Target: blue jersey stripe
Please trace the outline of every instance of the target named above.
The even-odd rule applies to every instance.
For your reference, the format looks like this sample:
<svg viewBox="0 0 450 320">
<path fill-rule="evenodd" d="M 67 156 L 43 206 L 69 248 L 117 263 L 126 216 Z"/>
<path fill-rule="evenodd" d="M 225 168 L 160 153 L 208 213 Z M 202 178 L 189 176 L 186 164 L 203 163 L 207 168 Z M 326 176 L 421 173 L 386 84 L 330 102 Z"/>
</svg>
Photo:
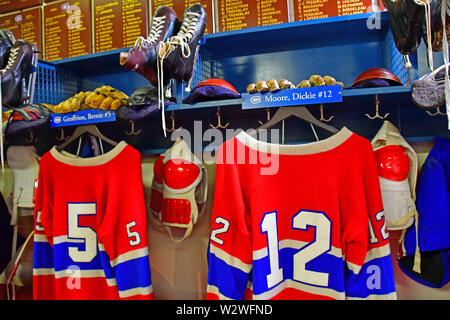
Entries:
<svg viewBox="0 0 450 320">
<path fill-rule="evenodd" d="M 61 243 L 55 244 L 53 249 L 55 258 L 55 271 L 59 271 L 68 269 L 69 267 L 74 265 L 78 266 L 82 270 L 94 270 L 103 269 L 103 266 L 101 262 L 100 257 L 98 253 L 90 262 L 75 262 L 70 258 L 69 253 L 69 248 L 77 248 L 81 251 L 85 250 L 85 243 L 69 243 L 65 242 Z"/>
<path fill-rule="evenodd" d="M 110 260 L 109 257 L 105 251 L 99 251 L 99 258 L 101 262 L 102 268 L 103 269 L 105 273 L 105 277 L 108 279 L 112 279 L 115 278 L 115 274 L 113 269 L 110 264 Z"/>
<path fill-rule="evenodd" d="M 37 269 L 42 268 L 52 268 L 54 267 L 53 260 L 53 249 L 51 245 L 47 242 L 39 242 L 35 241 L 33 246 L 33 268 Z"/>
<path fill-rule="evenodd" d="M 150 268 L 149 263 L 149 259 L 148 255 L 135 259 L 126 261 L 119 264 L 112 269 L 116 275 L 117 286 L 120 292 L 122 291 L 140 287 L 147 287 L 152 284 L 151 279 Z"/>
<path fill-rule="evenodd" d="M 328 274 L 328 285 L 325 287 L 340 292 L 345 292 L 344 268 L 342 259 L 329 254 L 323 254 L 305 264 L 306 270 L 309 270 Z M 267 284 L 267 277 L 270 273 L 270 266 L 269 257 L 267 256 L 253 262 L 253 273 L 254 277 L 253 282 L 253 290 L 254 294 L 262 294 L 270 289 Z M 294 255 L 299 252 L 299 249 L 287 248 L 279 249 L 279 267 L 283 269 L 283 280 L 290 279 L 310 285 L 314 285 L 308 282 L 308 278 L 303 281 L 299 281 L 293 278 L 293 263 Z"/>
<path fill-rule="evenodd" d="M 231 299 L 239 300 L 243 299 L 249 277 L 248 274 L 237 268 L 231 266 L 219 258 L 215 255 L 209 252 L 208 255 L 208 262 L 209 266 L 208 277 L 208 284 L 214 286 L 218 288 L 221 294 Z"/>
<path fill-rule="evenodd" d="M 350 270 L 346 270 L 347 275 L 347 296 L 354 298 L 367 298 L 368 296 L 379 295 L 386 295 L 396 291 L 394 278 L 393 275 L 393 269 L 391 256 L 390 255 L 371 260 L 363 265 L 358 275 L 356 275 Z"/>
</svg>

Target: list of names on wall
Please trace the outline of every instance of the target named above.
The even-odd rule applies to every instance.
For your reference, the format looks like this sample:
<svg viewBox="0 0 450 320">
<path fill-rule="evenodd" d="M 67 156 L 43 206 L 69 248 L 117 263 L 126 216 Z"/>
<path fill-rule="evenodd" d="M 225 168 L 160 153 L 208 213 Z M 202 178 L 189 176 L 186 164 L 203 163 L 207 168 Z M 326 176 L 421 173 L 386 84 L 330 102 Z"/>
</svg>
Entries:
<svg viewBox="0 0 450 320">
<path fill-rule="evenodd" d="M 219 32 L 238 30 L 246 28 L 270 25 L 281 23 L 289 22 L 288 11 L 288 2 L 285 0 L 258 0 L 254 1 L 250 0 L 218 0 L 218 16 Z"/>
<path fill-rule="evenodd" d="M 161 6 L 167 6 L 173 8 L 177 15 L 179 20 L 182 20 L 185 9 L 195 4 L 201 4 L 204 8 L 207 14 L 207 23 L 206 27 L 205 34 L 212 33 L 214 32 L 214 19 L 213 12 L 214 0 L 156 0 L 152 0 L 152 16 L 157 8 Z"/>
<path fill-rule="evenodd" d="M 331 17 L 364 13 L 372 11 L 372 0 L 301 0 L 294 0 L 294 12 L 295 20 L 298 21 L 325 18 Z"/>
<path fill-rule="evenodd" d="M 4 13 L 18 10 L 28 8 L 39 5 L 41 4 L 41 0 L 0 0 L 0 13 Z"/>
<path fill-rule="evenodd" d="M 92 53 L 91 30 L 91 9 L 89 0 L 82 0 L 76 1 L 72 0 L 50 4 L 44 7 L 44 31 L 45 35 L 44 46 L 44 59 L 48 61 L 63 59 Z"/>
<path fill-rule="evenodd" d="M 0 18 L 0 29 L 10 30 L 13 34 L 16 39 L 23 39 L 31 43 L 36 45 L 38 50 L 42 52 L 42 42 L 41 29 L 42 25 L 41 20 L 41 8 L 39 7 L 34 8 L 10 14 L 4 15 Z M 42 58 L 42 54 L 38 55 Z"/>
<path fill-rule="evenodd" d="M 94 10 L 94 36 L 95 52 L 101 52 L 121 48 L 131 47 L 139 36 L 147 37 L 147 11 L 148 13 L 147 1 L 143 0 L 118 0 L 114 1 L 104 0 L 93 0 Z"/>
<path fill-rule="evenodd" d="M 123 34 L 123 47 L 128 47 L 132 46 L 135 42 L 136 38 L 140 36 L 147 36 L 148 24 L 148 1 L 144 0 L 122 0 L 123 8 L 122 22 Z"/>
</svg>

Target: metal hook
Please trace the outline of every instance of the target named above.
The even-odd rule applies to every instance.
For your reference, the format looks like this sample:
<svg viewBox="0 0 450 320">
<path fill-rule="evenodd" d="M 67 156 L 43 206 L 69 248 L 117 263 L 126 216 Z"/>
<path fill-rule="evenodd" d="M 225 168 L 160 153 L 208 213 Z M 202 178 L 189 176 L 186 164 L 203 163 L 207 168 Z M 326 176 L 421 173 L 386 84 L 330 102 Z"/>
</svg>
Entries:
<svg viewBox="0 0 450 320">
<path fill-rule="evenodd" d="M 332 116 L 327 119 L 324 118 L 324 105 L 322 104 L 320 104 L 320 119 L 318 120 L 322 121 L 327 122 L 331 121 L 334 117 L 335 116 Z"/>
<path fill-rule="evenodd" d="M 270 108 L 266 108 L 267 121 L 269 121 L 271 118 Z M 258 123 L 261 125 L 265 124 L 263 122 L 258 120 Z"/>
<path fill-rule="evenodd" d="M 140 134 L 142 130 L 140 129 L 136 131 L 135 130 L 135 124 L 133 120 L 130 120 L 131 127 L 130 131 L 124 131 L 126 135 L 138 135 Z"/>
<path fill-rule="evenodd" d="M 170 117 L 172 126 L 172 128 L 168 129 L 166 127 L 166 131 L 168 132 L 172 132 L 179 129 L 182 127 L 180 127 L 177 129 L 175 127 L 175 121 L 174 112 L 172 109 Z"/>
<path fill-rule="evenodd" d="M 440 106 L 435 109 L 438 110 L 434 113 L 429 112 L 431 111 L 426 111 L 426 113 L 433 117 L 439 115 L 447 115 L 447 114 L 441 111 L 440 108 L 442 106 Z"/>
<path fill-rule="evenodd" d="M 58 128 L 60 132 L 60 136 L 55 138 L 58 140 L 56 141 L 65 141 L 71 137 L 69 136 L 65 136 L 64 129 L 65 128 Z"/>
<path fill-rule="evenodd" d="M 33 130 L 28 130 L 28 131 L 30 135 L 30 139 L 26 140 L 28 139 L 25 139 L 25 142 L 30 144 L 35 143 L 39 140 L 39 139 L 34 136 L 34 134 Z"/>
<path fill-rule="evenodd" d="M 223 129 L 228 127 L 230 123 L 228 122 L 224 125 L 221 124 L 221 120 L 220 107 L 217 107 L 217 111 L 216 113 L 218 121 L 218 122 L 217 126 L 212 126 L 214 125 L 210 124 L 210 127 L 215 129 L 219 128 L 223 128 Z"/>
<path fill-rule="evenodd" d="M 380 102 L 378 98 L 378 96 L 376 93 L 375 98 L 375 102 L 376 112 L 374 116 L 370 116 L 370 115 L 366 113 L 365 115 L 370 119 L 375 119 L 377 118 L 382 119 L 386 119 L 389 114 L 391 113 L 387 113 L 383 116 L 382 117 L 379 113 L 379 108 Z"/>
</svg>

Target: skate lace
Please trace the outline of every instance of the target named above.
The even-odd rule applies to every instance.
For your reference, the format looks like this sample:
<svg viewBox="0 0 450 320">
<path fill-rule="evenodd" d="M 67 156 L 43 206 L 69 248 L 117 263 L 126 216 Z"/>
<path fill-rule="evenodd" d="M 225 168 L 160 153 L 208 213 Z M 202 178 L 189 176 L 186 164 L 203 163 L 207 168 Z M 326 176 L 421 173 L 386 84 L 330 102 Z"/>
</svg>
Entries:
<svg viewBox="0 0 450 320">
<path fill-rule="evenodd" d="M 140 50 L 144 44 L 145 47 L 146 46 L 154 44 L 158 39 L 160 36 L 164 26 L 164 23 L 166 18 L 167 17 L 164 16 L 160 17 L 153 17 L 151 30 L 150 33 L 147 38 L 140 36 L 137 38 L 134 47 Z"/>
<path fill-rule="evenodd" d="M 424 6 L 425 14 L 425 24 L 426 28 L 427 44 L 427 50 L 428 64 L 432 72 L 434 69 L 433 60 L 432 41 L 431 36 L 432 38 L 431 31 L 431 0 L 414 0 L 414 2 L 418 5 Z"/>
<path fill-rule="evenodd" d="M 18 47 L 16 48 L 12 48 L 10 51 L 10 55 L 6 66 L 4 69 L 0 70 L 0 72 L 4 74 L 5 73 L 12 68 L 13 65 L 17 58 L 20 48 Z"/>
<path fill-rule="evenodd" d="M 192 38 L 196 30 L 200 15 L 199 13 L 191 12 L 186 12 L 183 22 L 177 35 L 171 37 L 164 43 L 160 43 L 158 47 L 157 64 L 158 90 L 158 108 L 162 110 L 162 125 L 164 136 L 167 137 L 166 128 L 165 116 L 164 87 L 164 80 L 163 61 L 179 46 L 181 46 L 181 52 L 184 58 L 188 58 L 191 54 L 191 50 L 189 46 L 189 42 Z M 160 52 L 161 45 L 165 46 L 165 51 L 161 56 Z"/>
<path fill-rule="evenodd" d="M 0 117 L 2 117 L 3 113 L 2 97 L 1 90 L 2 92 L 1 85 L 1 76 L 4 74 L 13 67 L 13 65 L 17 58 L 20 49 L 21 48 L 17 47 L 16 48 L 12 48 L 10 51 L 10 55 L 6 66 L 4 69 L 0 70 Z M 3 148 L 4 150 L 3 143 L 3 121 L 4 120 L 0 119 L 1 123 L 0 124 L 0 156 L 1 168 L 2 174 L 4 171 L 4 163 Z"/>
<path fill-rule="evenodd" d="M 164 56 L 167 57 L 177 46 L 181 46 L 182 50 L 182 54 L 184 58 L 188 58 L 190 56 L 191 52 L 189 45 L 189 42 L 194 34 L 196 30 L 199 19 L 200 14 L 193 12 L 187 12 L 184 20 L 179 32 L 174 36 L 173 36 L 166 41 L 169 47 Z"/>
</svg>

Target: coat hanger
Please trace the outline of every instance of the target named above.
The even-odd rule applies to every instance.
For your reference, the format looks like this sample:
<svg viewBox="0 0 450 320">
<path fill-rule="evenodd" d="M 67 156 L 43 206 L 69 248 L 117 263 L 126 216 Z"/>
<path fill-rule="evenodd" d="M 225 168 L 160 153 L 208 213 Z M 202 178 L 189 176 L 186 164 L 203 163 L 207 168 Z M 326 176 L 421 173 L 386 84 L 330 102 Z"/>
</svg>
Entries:
<svg viewBox="0 0 450 320">
<path fill-rule="evenodd" d="M 257 132 L 262 129 L 267 129 L 273 126 L 287 118 L 291 116 L 295 116 L 304 120 L 311 124 L 328 131 L 332 133 L 337 133 L 339 130 L 333 126 L 324 123 L 315 118 L 306 107 L 302 106 L 298 106 L 294 107 L 280 107 L 271 119 L 267 122 L 261 126 L 257 128 Z"/>
<path fill-rule="evenodd" d="M 96 125 L 92 124 L 88 125 L 84 125 L 78 126 L 68 140 L 56 147 L 57 150 L 60 151 L 64 150 L 67 146 L 75 140 L 80 137 L 85 133 L 88 133 L 110 144 L 111 145 L 115 146 L 119 143 L 106 137 L 101 133 Z"/>
</svg>

